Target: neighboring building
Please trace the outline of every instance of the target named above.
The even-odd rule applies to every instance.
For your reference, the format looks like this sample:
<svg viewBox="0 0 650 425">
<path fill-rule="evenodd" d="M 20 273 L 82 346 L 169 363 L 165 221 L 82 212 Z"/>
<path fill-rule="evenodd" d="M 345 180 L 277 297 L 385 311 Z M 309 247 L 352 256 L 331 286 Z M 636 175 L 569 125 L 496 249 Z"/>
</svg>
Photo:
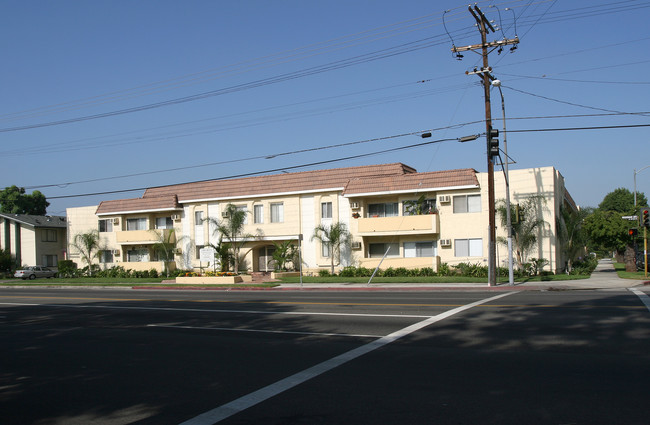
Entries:
<svg viewBox="0 0 650 425">
<path fill-rule="evenodd" d="M 468 169 L 419 173 L 415 169 L 400 163 L 395 163 L 181 184 L 147 189 L 141 198 L 105 201 L 98 206 L 67 209 L 71 236 L 92 229 L 99 229 L 103 248 L 99 259 L 105 266 L 118 265 L 135 270 L 162 269 L 163 265 L 156 257 L 152 246 L 163 237 L 176 243 L 176 256 L 173 266 L 183 269 L 195 269 L 201 266 L 199 252 L 201 248 L 220 239 L 206 218 L 220 219 L 227 204 L 231 203 L 248 212 L 245 233 L 258 234 L 255 240 L 248 241 L 242 251 L 245 255 L 242 268 L 251 271 L 268 271 L 274 242 L 301 240 L 303 271 L 312 272 L 330 267 L 330 258 L 326 248 L 311 238 L 316 225 L 340 221 L 347 225 L 354 240 L 336 262 L 339 268 L 349 265 L 376 267 L 387 252 L 380 267 L 438 268 L 441 263 L 453 265 L 463 262 L 487 264 L 488 213 L 487 174 Z M 510 171 L 511 201 L 516 203 L 534 195 L 540 195 L 547 201 L 540 206 L 546 224 L 540 232 L 535 257 L 549 259 L 551 271 L 563 271 L 565 261 L 556 238 L 555 228 L 561 205 L 577 209 L 565 188 L 563 176 L 552 167 Z M 495 173 L 495 199 L 506 198 L 503 174 Z M 499 245 L 497 256 L 498 265 L 506 265 L 507 250 Z M 502 236 L 506 233 L 497 222 L 497 234 Z M 411 202 L 420 198 L 423 202 L 416 206 Z"/>
<path fill-rule="evenodd" d="M 7 250 L 15 256 L 17 265 L 58 267 L 58 261 L 65 259 L 67 242 L 66 235 L 66 217 L 54 216 L 40 216 L 20 214 L 8 214 L 0 213 L 0 249 Z"/>
</svg>

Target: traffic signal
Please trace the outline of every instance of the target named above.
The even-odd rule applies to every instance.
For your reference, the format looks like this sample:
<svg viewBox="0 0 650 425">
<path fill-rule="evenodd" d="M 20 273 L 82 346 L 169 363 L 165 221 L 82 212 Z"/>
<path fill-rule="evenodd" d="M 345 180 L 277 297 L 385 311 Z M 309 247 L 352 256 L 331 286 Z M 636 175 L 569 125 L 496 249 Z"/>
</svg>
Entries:
<svg viewBox="0 0 650 425">
<path fill-rule="evenodd" d="M 498 138 L 499 134 L 499 129 L 490 129 L 488 135 L 488 154 L 491 159 L 495 157 L 499 156 L 499 142 Z"/>
<path fill-rule="evenodd" d="M 647 228 L 649 228 L 650 226 L 649 211 L 648 209 L 644 209 L 643 211 L 642 209 L 642 225 Z"/>
<path fill-rule="evenodd" d="M 628 233 L 630 237 L 631 237 L 635 238 L 638 234 L 638 230 L 636 229 L 629 229 Z"/>
</svg>

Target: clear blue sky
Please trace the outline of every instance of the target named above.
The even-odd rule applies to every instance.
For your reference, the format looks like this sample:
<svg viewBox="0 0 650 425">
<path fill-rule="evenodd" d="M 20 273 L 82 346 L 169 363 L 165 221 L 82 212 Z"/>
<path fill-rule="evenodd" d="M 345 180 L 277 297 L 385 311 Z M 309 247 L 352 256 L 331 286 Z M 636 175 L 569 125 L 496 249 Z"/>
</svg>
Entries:
<svg viewBox="0 0 650 425">
<path fill-rule="evenodd" d="M 371 153 L 423 142 L 419 135 L 395 136 L 435 129 L 431 141 L 485 132 L 483 91 L 476 76 L 464 74 L 480 63 L 478 54 L 466 52 L 462 61 L 456 60 L 449 49 L 481 41 L 465 2 L 420 0 L 238 1 L 7 1 L 2 2 L 2 99 L 0 115 L 0 187 L 15 185 L 42 191 L 51 203 L 48 214 L 63 215 L 66 207 L 96 205 L 102 200 L 139 197 L 142 191 L 62 198 L 57 197 L 126 190 L 286 168 L 294 171 L 403 161 L 421 172 L 469 167 L 486 172 L 485 139 L 462 144 L 453 141 L 302 168 L 291 167 Z M 522 130 L 649 125 L 650 66 L 650 2 L 610 0 L 538 1 L 478 2 L 485 14 L 501 28 L 489 40 L 520 36 L 518 50 L 489 54 L 494 75 L 502 81 L 506 104 L 509 154 L 516 162 L 511 168 L 554 166 L 565 176 L 567 188 L 580 206 L 597 206 L 606 194 L 621 186 L 632 190 L 634 171 L 650 165 L 650 127 L 539 132 Z M 637 190 L 650 196 L 650 168 L 637 173 Z M 492 89 L 494 127 L 502 128 L 499 93 Z"/>
</svg>

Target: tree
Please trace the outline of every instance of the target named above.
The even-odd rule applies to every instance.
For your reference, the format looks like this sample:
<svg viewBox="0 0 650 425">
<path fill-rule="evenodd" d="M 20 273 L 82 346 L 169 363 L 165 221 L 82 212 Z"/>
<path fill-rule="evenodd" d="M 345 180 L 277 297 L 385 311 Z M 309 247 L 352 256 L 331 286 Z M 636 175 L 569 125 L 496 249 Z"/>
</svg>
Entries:
<svg viewBox="0 0 650 425">
<path fill-rule="evenodd" d="M 331 264 L 331 274 L 335 273 L 334 269 L 335 257 L 340 257 L 340 252 L 342 247 L 349 245 L 351 237 L 351 235 L 346 226 L 345 223 L 337 222 L 330 225 L 319 224 L 314 230 L 311 240 L 315 239 L 319 241 L 328 248 Z"/>
<path fill-rule="evenodd" d="M 26 194 L 24 188 L 13 185 L 0 191 L 0 212 L 8 214 L 46 215 L 47 207 L 50 205 L 45 196 L 39 191 L 33 191 L 32 194 Z"/>
<path fill-rule="evenodd" d="M 541 205 L 546 203 L 544 196 L 531 196 L 519 204 L 519 222 L 512 222 L 513 247 L 518 268 L 521 269 L 526 261 L 529 253 L 537 241 L 537 236 L 545 223 L 542 217 Z M 497 212 L 503 227 L 507 226 L 507 210 L 505 204 L 505 200 L 499 200 L 497 207 Z M 516 206 L 511 204 L 511 217 L 515 217 Z M 507 239 L 499 236 L 498 241 L 507 246 Z"/>
<path fill-rule="evenodd" d="M 274 242 L 275 248 L 272 254 L 273 261 L 275 264 L 275 270 L 289 270 L 288 264 L 290 263 L 294 270 L 299 262 L 298 248 L 290 241 L 286 241 L 281 243 Z"/>
<path fill-rule="evenodd" d="M 158 239 L 156 243 L 153 246 L 153 250 L 157 255 L 159 259 L 163 262 L 164 272 L 167 277 L 169 277 L 169 270 L 168 263 L 174 261 L 174 259 L 176 244 L 180 241 L 176 239 L 175 231 L 172 227 L 167 233 L 163 229 L 149 230 L 154 233 Z M 180 238 L 181 240 L 185 238 L 186 237 Z"/>
<path fill-rule="evenodd" d="M 598 207 L 602 211 L 615 211 L 624 214 L 628 214 L 635 213 L 634 208 L 634 194 L 625 188 L 618 188 L 606 195 Z M 647 199 L 644 194 L 641 192 L 637 194 L 637 206 L 647 206 Z"/>
<path fill-rule="evenodd" d="M 215 227 L 215 235 L 219 234 L 221 239 L 222 238 L 228 241 L 228 246 L 231 252 L 233 258 L 235 274 L 239 272 L 240 251 L 246 242 L 256 239 L 258 235 L 244 233 L 244 228 L 247 211 L 239 209 L 233 204 L 227 204 L 225 211 L 226 219 L 220 220 L 210 218 L 206 219 Z"/>
<path fill-rule="evenodd" d="M 590 214 L 589 210 L 584 209 L 572 211 L 563 206 L 560 209 L 560 215 L 557 220 L 557 227 L 558 238 L 561 244 L 561 248 L 567 259 L 567 272 L 571 272 L 573 266 L 573 262 L 579 258 L 580 254 L 585 254 L 585 249 L 587 241 L 587 234 L 584 228 L 584 224 L 586 217 Z"/>
<path fill-rule="evenodd" d="M 92 276 L 92 260 L 99 254 L 100 241 L 99 230 L 92 230 L 86 233 L 76 234 L 72 241 L 72 245 L 81 255 L 83 260 L 88 266 L 88 272 L 89 276 Z"/>
<path fill-rule="evenodd" d="M 0 250 L 0 272 L 10 272 L 16 265 L 16 260 L 9 250 L 4 250 Z"/>
</svg>

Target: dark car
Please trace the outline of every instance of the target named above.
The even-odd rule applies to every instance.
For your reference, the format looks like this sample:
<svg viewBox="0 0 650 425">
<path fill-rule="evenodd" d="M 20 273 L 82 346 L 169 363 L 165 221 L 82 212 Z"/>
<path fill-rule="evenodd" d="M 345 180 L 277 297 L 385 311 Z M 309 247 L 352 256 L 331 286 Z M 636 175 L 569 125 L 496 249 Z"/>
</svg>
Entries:
<svg viewBox="0 0 650 425">
<path fill-rule="evenodd" d="M 32 280 L 38 278 L 47 278 L 56 277 L 56 272 L 46 267 L 36 266 L 31 266 L 15 271 L 14 277 L 20 278 L 24 280 L 28 279 Z"/>
</svg>

